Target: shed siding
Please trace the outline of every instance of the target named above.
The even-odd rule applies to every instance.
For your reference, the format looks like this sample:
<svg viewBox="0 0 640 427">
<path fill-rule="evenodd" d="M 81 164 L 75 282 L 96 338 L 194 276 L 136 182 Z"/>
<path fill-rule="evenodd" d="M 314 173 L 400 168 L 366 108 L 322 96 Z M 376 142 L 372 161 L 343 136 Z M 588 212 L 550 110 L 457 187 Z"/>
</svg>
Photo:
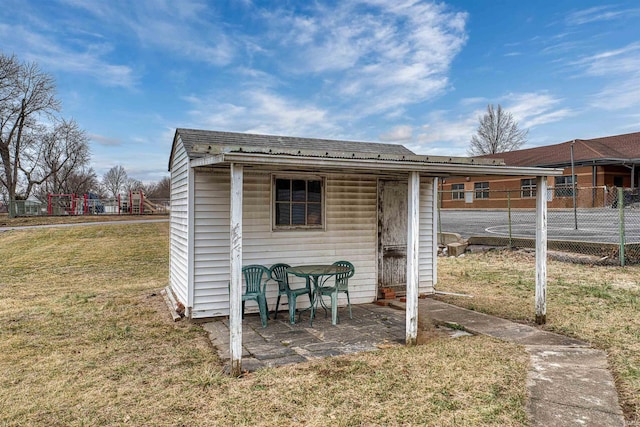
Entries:
<svg viewBox="0 0 640 427">
<path fill-rule="evenodd" d="M 433 186 L 434 178 L 422 177 L 420 184 L 420 198 L 419 227 L 420 231 L 419 244 L 419 293 L 434 293 L 434 238 L 433 201 Z"/>
<path fill-rule="evenodd" d="M 355 264 L 356 274 L 350 281 L 350 295 L 352 304 L 371 302 L 376 298 L 377 269 L 376 260 L 377 214 L 377 178 L 354 175 L 326 175 L 325 201 L 326 231 L 271 231 L 271 174 L 245 171 L 243 217 L 243 265 L 255 263 L 269 266 L 280 261 L 292 264 L 332 263 L 343 258 Z M 215 172 L 198 172 L 195 178 L 195 273 L 194 280 L 195 296 L 193 317 L 204 317 L 228 315 L 229 249 L 229 174 L 226 170 Z M 275 282 L 270 282 L 267 293 L 270 308 L 275 304 L 276 292 Z M 292 278 L 293 283 L 302 283 L 302 279 Z M 249 303 L 247 312 L 257 308 Z M 304 297 L 298 301 L 304 307 Z"/>
<path fill-rule="evenodd" d="M 189 175 L 190 171 L 188 157 L 181 140 L 178 140 L 175 146 L 175 151 L 172 158 L 173 162 L 171 166 L 171 200 L 170 223 L 170 268 L 169 273 L 170 285 L 179 301 L 188 307 L 188 193 Z"/>
<path fill-rule="evenodd" d="M 217 173 L 196 170 L 194 182 L 195 190 L 194 220 L 195 224 L 194 243 L 194 306 L 192 314 L 193 318 L 228 315 L 229 294 L 228 290 L 230 261 L 230 235 L 229 231 L 230 221 L 230 180 L 229 171 L 225 170 Z"/>
</svg>

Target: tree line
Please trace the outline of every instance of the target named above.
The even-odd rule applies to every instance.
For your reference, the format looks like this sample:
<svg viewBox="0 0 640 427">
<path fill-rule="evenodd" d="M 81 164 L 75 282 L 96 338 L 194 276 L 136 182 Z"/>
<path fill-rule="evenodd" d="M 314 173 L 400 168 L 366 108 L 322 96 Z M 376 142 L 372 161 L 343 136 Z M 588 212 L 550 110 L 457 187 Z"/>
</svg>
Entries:
<svg viewBox="0 0 640 427">
<path fill-rule="evenodd" d="M 91 158 L 88 135 L 74 119 L 68 119 L 61 116 L 61 103 L 56 96 L 55 80 L 52 76 L 42 71 L 36 63 L 22 62 L 14 55 L 6 55 L 0 51 L 0 199 L 8 208 L 9 216 L 15 216 L 17 200 L 24 200 L 33 195 L 46 199 L 46 194 L 77 194 L 94 193 L 107 198 L 132 189 L 142 189 L 149 197 L 169 198 L 169 179 L 165 178 L 158 182 L 146 186 L 139 181 L 128 177 L 123 167 L 118 165 L 113 167 L 100 180 L 90 164 Z"/>
</svg>

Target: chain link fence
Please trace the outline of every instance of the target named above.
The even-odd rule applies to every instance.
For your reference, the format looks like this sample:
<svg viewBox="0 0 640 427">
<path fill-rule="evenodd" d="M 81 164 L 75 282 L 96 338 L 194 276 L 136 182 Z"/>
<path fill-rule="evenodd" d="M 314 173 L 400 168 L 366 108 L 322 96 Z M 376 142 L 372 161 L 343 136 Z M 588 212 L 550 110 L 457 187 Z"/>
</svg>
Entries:
<svg viewBox="0 0 640 427">
<path fill-rule="evenodd" d="M 582 187 L 574 189 L 570 187 L 547 188 L 547 229 L 548 249 L 590 255 L 602 262 L 629 263 L 640 263 L 640 195 L 637 189 L 630 189 L 599 187 Z M 440 232 L 458 233 L 472 244 L 530 248 L 535 248 L 536 222 L 536 190 L 533 184 L 530 188 L 525 186 L 518 190 L 503 190 L 475 189 L 471 191 L 439 191 L 438 218 Z"/>
<path fill-rule="evenodd" d="M 170 200 L 166 199 L 144 199 L 139 203 L 133 204 L 126 200 L 111 198 L 96 199 L 98 198 L 67 197 L 67 195 L 63 195 L 54 197 L 47 201 L 31 200 L 19 200 L 15 201 L 16 216 L 55 216 L 78 215 L 139 215 L 143 214 L 148 215 L 158 214 L 165 215 L 170 213 Z"/>
</svg>

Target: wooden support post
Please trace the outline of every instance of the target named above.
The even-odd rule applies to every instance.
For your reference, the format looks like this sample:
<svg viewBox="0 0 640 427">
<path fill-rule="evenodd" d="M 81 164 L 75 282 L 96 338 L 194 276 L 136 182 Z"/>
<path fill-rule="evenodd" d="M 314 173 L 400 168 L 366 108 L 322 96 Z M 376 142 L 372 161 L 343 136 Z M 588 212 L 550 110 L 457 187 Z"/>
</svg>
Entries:
<svg viewBox="0 0 640 427">
<path fill-rule="evenodd" d="M 230 372 L 232 376 L 240 376 L 242 369 L 242 274 L 242 231 L 243 197 L 243 165 L 231 164 L 230 171 L 231 178 L 230 195 L 230 258 L 229 317 L 230 341 L 230 361 L 231 367 Z"/>
<path fill-rule="evenodd" d="M 546 296 L 547 274 L 547 176 L 538 176 L 536 187 L 537 191 L 536 204 L 536 242 L 535 251 L 536 255 L 535 310 L 535 322 L 538 324 L 546 324 Z"/>
<path fill-rule="evenodd" d="M 420 191 L 420 176 L 418 172 L 410 172 L 408 183 L 408 205 L 407 240 L 407 263 L 406 286 L 406 345 L 415 345 L 417 342 L 418 314 L 418 293 L 419 271 L 419 213 Z"/>
</svg>

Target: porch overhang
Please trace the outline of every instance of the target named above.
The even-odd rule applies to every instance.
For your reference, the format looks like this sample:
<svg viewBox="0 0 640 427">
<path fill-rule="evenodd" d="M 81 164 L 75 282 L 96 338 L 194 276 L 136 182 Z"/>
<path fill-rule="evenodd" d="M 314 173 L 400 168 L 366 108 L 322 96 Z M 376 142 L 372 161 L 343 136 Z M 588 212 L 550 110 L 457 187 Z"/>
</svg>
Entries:
<svg viewBox="0 0 640 427">
<path fill-rule="evenodd" d="M 241 164 L 249 166 L 284 167 L 307 169 L 335 169 L 357 171 L 404 172 L 415 172 L 436 177 L 497 175 L 512 176 L 561 176 L 564 170 L 550 168 L 506 166 L 501 159 L 481 159 L 462 157 L 427 156 L 415 155 L 402 155 L 337 152 L 310 150 L 290 150 L 244 147 L 218 147 L 217 153 L 207 153 L 201 157 L 190 160 L 191 168 L 223 166 L 231 164 Z"/>
</svg>

